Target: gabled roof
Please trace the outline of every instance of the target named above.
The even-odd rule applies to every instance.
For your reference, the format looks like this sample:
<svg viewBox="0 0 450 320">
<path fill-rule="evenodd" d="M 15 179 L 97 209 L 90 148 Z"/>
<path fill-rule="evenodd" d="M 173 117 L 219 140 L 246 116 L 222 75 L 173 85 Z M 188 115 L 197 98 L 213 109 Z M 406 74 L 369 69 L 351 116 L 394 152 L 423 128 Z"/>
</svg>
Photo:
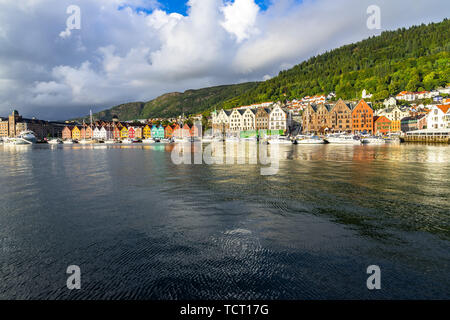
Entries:
<svg viewBox="0 0 450 320">
<path fill-rule="evenodd" d="M 450 105 L 439 105 L 436 107 L 443 111 L 443 112 L 445 115 L 448 111 L 449 113 L 450 107 Z"/>
</svg>

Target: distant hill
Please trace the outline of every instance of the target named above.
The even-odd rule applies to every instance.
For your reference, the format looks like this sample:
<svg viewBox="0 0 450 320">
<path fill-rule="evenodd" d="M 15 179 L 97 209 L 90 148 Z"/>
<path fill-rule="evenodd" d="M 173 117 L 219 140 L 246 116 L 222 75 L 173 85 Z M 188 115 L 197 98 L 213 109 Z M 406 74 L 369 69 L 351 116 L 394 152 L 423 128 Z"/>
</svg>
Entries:
<svg viewBox="0 0 450 320">
<path fill-rule="evenodd" d="M 187 114 L 198 113 L 216 108 L 228 108 L 261 102 L 290 100 L 308 95 L 336 92 L 337 96 L 346 99 L 359 98 L 363 89 L 373 94 L 372 101 L 380 101 L 403 90 L 414 91 L 430 90 L 440 86 L 444 86 L 450 82 L 450 21 L 446 19 L 441 22 L 384 32 L 380 35 L 321 54 L 299 64 L 288 70 L 282 71 L 275 78 L 262 82 L 256 82 L 186 91 L 182 93 L 169 93 L 145 103 L 139 102 L 121 105 L 94 115 L 108 119 L 115 113 L 123 120 L 139 118 L 178 116 L 183 111 Z"/>
<path fill-rule="evenodd" d="M 196 90 L 188 90 L 183 93 L 176 92 L 172 93 L 168 93 L 147 102 L 132 102 L 119 105 L 92 115 L 94 119 L 111 120 L 114 115 L 118 116 L 120 120 L 144 119 L 158 117 L 175 117 L 179 115 L 183 112 L 186 114 L 191 114 L 200 113 L 211 108 L 211 106 L 216 105 L 224 101 L 240 95 L 244 92 L 256 88 L 258 82 L 250 82 L 241 84 L 217 86 L 208 88 L 204 88 Z M 89 116 L 76 119 L 77 121 L 88 120 Z"/>
</svg>

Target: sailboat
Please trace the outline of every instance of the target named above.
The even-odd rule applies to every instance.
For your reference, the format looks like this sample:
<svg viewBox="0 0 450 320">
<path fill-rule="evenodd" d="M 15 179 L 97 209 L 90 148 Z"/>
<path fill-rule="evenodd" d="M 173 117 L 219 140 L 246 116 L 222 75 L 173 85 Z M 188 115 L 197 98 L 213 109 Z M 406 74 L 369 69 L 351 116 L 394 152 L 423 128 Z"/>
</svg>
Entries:
<svg viewBox="0 0 450 320">
<path fill-rule="evenodd" d="M 97 143 L 97 141 L 91 138 L 89 139 L 85 139 L 85 138 L 81 140 L 77 143 L 82 144 L 92 144 Z M 90 123 L 91 133 L 92 131 L 92 123 L 93 121 L 92 110 L 90 110 Z"/>
</svg>

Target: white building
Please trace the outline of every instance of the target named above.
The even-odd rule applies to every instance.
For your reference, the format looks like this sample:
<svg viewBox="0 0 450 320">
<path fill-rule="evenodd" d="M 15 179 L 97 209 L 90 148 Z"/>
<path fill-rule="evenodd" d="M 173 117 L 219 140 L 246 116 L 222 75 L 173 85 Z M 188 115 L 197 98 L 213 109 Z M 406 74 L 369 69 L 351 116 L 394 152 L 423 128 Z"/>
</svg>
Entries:
<svg viewBox="0 0 450 320">
<path fill-rule="evenodd" d="M 213 135 L 222 135 L 225 131 L 229 129 L 230 125 L 230 119 L 231 111 L 227 110 L 222 110 L 218 112 L 216 111 L 215 110 L 212 114 L 212 123 Z"/>
<path fill-rule="evenodd" d="M 243 120 L 242 126 L 242 130 L 255 130 L 256 126 L 256 109 L 246 109 L 242 116 L 242 122 Z"/>
<path fill-rule="evenodd" d="M 99 127 L 95 127 L 95 129 L 93 131 L 93 138 L 96 139 L 100 139 L 100 129 Z"/>
<path fill-rule="evenodd" d="M 393 106 L 393 107 L 382 109 L 377 111 L 376 114 L 378 116 L 384 116 L 387 118 L 391 121 L 398 121 L 405 117 L 409 117 L 409 112 L 405 110 L 401 110 L 398 106 Z"/>
<path fill-rule="evenodd" d="M 389 98 L 384 100 L 383 104 L 386 108 L 388 107 L 395 106 L 397 104 L 397 100 L 393 97 L 391 97 Z"/>
<path fill-rule="evenodd" d="M 280 105 L 275 105 L 269 115 L 269 130 L 286 130 L 290 124 L 289 121 L 288 117 L 288 113 L 283 110 Z"/>
<path fill-rule="evenodd" d="M 398 100 L 411 101 L 415 101 L 416 99 L 417 98 L 415 93 L 414 92 L 402 91 L 395 97 L 397 101 Z"/>
<path fill-rule="evenodd" d="M 447 88 L 439 88 L 438 91 L 440 94 L 450 94 L 450 85 L 448 86 L 445 87 Z"/>
<path fill-rule="evenodd" d="M 243 127 L 243 113 L 246 111 L 242 109 L 234 109 L 229 116 L 230 122 L 229 128 L 232 133 L 235 133 L 241 131 Z"/>
<path fill-rule="evenodd" d="M 450 106 L 448 105 L 434 105 L 432 107 L 427 115 L 427 129 L 442 129 L 449 128 L 449 114 Z"/>
</svg>

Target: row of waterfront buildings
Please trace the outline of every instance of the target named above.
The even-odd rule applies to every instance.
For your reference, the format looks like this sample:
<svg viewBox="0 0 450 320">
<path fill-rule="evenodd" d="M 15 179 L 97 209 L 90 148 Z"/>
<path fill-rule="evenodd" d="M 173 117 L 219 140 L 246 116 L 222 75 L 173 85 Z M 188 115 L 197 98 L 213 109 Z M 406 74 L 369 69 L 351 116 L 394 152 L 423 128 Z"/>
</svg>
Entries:
<svg viewBox="0 0 450 320">
<path fill-rule="evenodd" d="M 346 102 L 340 99 L 335 103 L 308 104 L 302 111 L 301 116 L 296 116 L 290 108 L 276 104 L 272 107 L 237 108 L 230 110 L 221 110 L 212 113 L 212 127 L 215 134 L 228 133 L 234 135 L 242 134 L 242 132 L 257 132 L 265 129 L 279 131 L 285 133 L 291 129 L 300 126 L 303 133 L 347 133 L 358 134 L 362 133 L 371 134 L 383 134 L 426 129 L 450 129 L 450 105 L 433 105 L 426 109 L 411 109 L 401 108 L 396 105 L 379 110 L 374 110 L 371 104 L 362 99 L 358 102 Z"/>
<path fill-rule="evenodd" d="M 79 141 L 87 139 L 106 140 L 141 139 L 165 139 L 189 137 L 199 137 L 201 134 L 201 126 L 194 124 L 190 126 L 187 124 L 178 124 L 165 126 L 139 123 L 123 123 L 116 121 L 97 121 L 91 125 L 84 124 L 80 125 L 74 125 L 66 126 L 62 132 L 62 139 L 66 140 L 70 139 Z"/>
</svg>

